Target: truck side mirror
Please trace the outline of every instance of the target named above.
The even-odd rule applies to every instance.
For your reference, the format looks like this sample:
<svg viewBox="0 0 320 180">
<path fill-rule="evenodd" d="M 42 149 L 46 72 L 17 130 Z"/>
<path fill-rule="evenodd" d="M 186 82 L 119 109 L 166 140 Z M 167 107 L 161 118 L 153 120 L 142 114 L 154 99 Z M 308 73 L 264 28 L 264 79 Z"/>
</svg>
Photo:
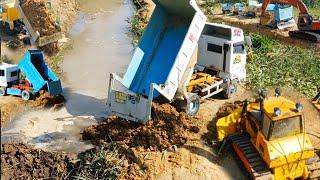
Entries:
<svg viewBox="0 0 320 180">
<path fill-rule="evenodd" d="M 251 47 L 252 45 L 252 40 L 250 36 L 245 36 L 244 39 L 247 46 Z"/>
</svg>

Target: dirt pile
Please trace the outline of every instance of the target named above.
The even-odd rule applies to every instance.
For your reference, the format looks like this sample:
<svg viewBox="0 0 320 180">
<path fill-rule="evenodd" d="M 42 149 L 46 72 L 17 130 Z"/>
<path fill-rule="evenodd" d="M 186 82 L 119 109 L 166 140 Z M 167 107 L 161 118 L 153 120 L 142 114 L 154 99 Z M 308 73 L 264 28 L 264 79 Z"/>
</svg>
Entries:
<svg viewBox="0 0 320 180">
<path fill-rule="evenodd" d="M 68 175 L 68 167 L 71 161 L 65 154 L 57 153 L 46 152 L 38 149 L 34 149 L 30 146 L 22 144 L 1 144 L 1 179 L 17 179 L 15 178 L 23 179 L 37 179 L 42 178 L 61 179 Z"/>
<path fill-rule="evenodd" d="M 227 116 L 232 113 L 235 109 L 242 108 L 244 104 L 244 102 L 242 101 L 236 101 L 233 103 L 228 102 L 221 106 L 218 111 L 216 115 L 216 120 L 218 120 L 220 118 Z"/>
<path fill-rule="evenodd" d="M 53 16 L 49 11 L 44 0 L 21 0 L 21 6 L 25 14 L 34 30 L 39 32 L 40 36 L 49 36 L 61 31 L 61 29 L 56 23 Z M 41 49 L 49 55 L 51 55 L 57 53 L 59 49 L 58 46 L 57 42 L 53 43 L 51 43 L 44 46 Z"/>
<path fill-rule="evenodd" d="M 93 144 L 97 145 L 103 142 L 108 142 L 115 141 L 126 146 L 143 150 L 152 151 L 173 150 L 173 145 L 180 146 L 186 143 L 188 139 L 193 134 L 199 132 L 199 128 L 193 125 L 192 119 L 184 113 L 180 113 L 169 104 L 153 104 L 153 120 L 148 121 L 145 125 L 124 120 L 116 117 L 107 119 L 104 123 L 87 128 L 83 133 L 83 140 L 91 140 Z"/>
</svg>

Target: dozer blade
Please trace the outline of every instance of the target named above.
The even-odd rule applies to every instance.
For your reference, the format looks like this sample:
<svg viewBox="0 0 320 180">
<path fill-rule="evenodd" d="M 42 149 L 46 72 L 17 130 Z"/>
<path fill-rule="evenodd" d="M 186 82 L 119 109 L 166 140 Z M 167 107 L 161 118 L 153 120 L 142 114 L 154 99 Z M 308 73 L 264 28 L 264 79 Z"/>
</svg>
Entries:
<svg viewBox="0 0 320 180">
<path fill-rule="evenodd" d="M 218 141 L 222 141 L 229 135 L 233 134 L 237 132 L 237 127 L 241 120 L 242 108 L 235 109 L 232 113 L 227 116 L 223 117 L 219 119 L 218 120 L 216 124 L 217 135 Z"/>
<path fill-rule="evenodd" d="M 306 40 L 316 43 L 319 43 L 320 41 L 320 34 L 314 32 L 302 31 L 289 31 L 289 36 L 295 38 Z"/>
</svg>

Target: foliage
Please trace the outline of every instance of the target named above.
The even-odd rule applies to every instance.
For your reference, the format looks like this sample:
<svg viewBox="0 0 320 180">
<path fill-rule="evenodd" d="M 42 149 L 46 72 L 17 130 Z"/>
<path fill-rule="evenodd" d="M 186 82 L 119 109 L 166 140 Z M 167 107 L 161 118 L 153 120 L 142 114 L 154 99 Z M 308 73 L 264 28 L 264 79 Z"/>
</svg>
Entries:
<svg viewBox="0 0 320 180">
<path fill-rule="evenodd" d="M 280 42 L 258 34 L 252 34 L 253 50 L 253 56 L 248 57 L 247 69 L 248 75 L 248 83 L 249 87 L 254 89 L 259 88 L 273 87 L 277 86 L 284 87 L 292 87 L 310 97 L 317 93 L 317 87 L 320 87 L 320 57 L 313 49 L 302 49 L 294 46 L 282 44 Z"/>
<path fill-rule="evenodd" d="M 120 176 L 122 168 L 121 166 L 123 162 L 119 157 L 118 147 L 116 143 L 111 143 L 103 146 L 92 149 L 78 155 L 78 159 L 71 176 L 74 179 L 116 179 Z"/>
</svg>

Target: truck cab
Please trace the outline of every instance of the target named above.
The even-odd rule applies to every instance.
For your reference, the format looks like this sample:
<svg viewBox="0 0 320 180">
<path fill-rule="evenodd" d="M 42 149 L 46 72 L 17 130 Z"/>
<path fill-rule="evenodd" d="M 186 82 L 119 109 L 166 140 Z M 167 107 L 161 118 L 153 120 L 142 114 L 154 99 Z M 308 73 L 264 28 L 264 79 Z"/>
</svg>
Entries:
<svg viewBox="0 0 320 180">
<path fill-rule="evenodd" d="M 199 41 L 199 46 L 197 68 L 201 69 L 205 67 L 210 69 L 216 72 L 217 76 L 232 81 L 244 81 L 246 78 L 246 71 L 245 67 L 246 61 L 246 55 L 244 35 L 242 29 L 225 25 L 213 23 L 207 23 L 205 26 L 202 34 Z"/>
<path fill-rule="evenodd" d="M 0 87 L 7 87 L 10 85 L 8 84 L 13 84 L 19 81 L 19 73 L 20 73 L 19 69 L 17 65 L 7 64 L 8 63 L 4 63 L 0 65 Z"/>
</svg>

